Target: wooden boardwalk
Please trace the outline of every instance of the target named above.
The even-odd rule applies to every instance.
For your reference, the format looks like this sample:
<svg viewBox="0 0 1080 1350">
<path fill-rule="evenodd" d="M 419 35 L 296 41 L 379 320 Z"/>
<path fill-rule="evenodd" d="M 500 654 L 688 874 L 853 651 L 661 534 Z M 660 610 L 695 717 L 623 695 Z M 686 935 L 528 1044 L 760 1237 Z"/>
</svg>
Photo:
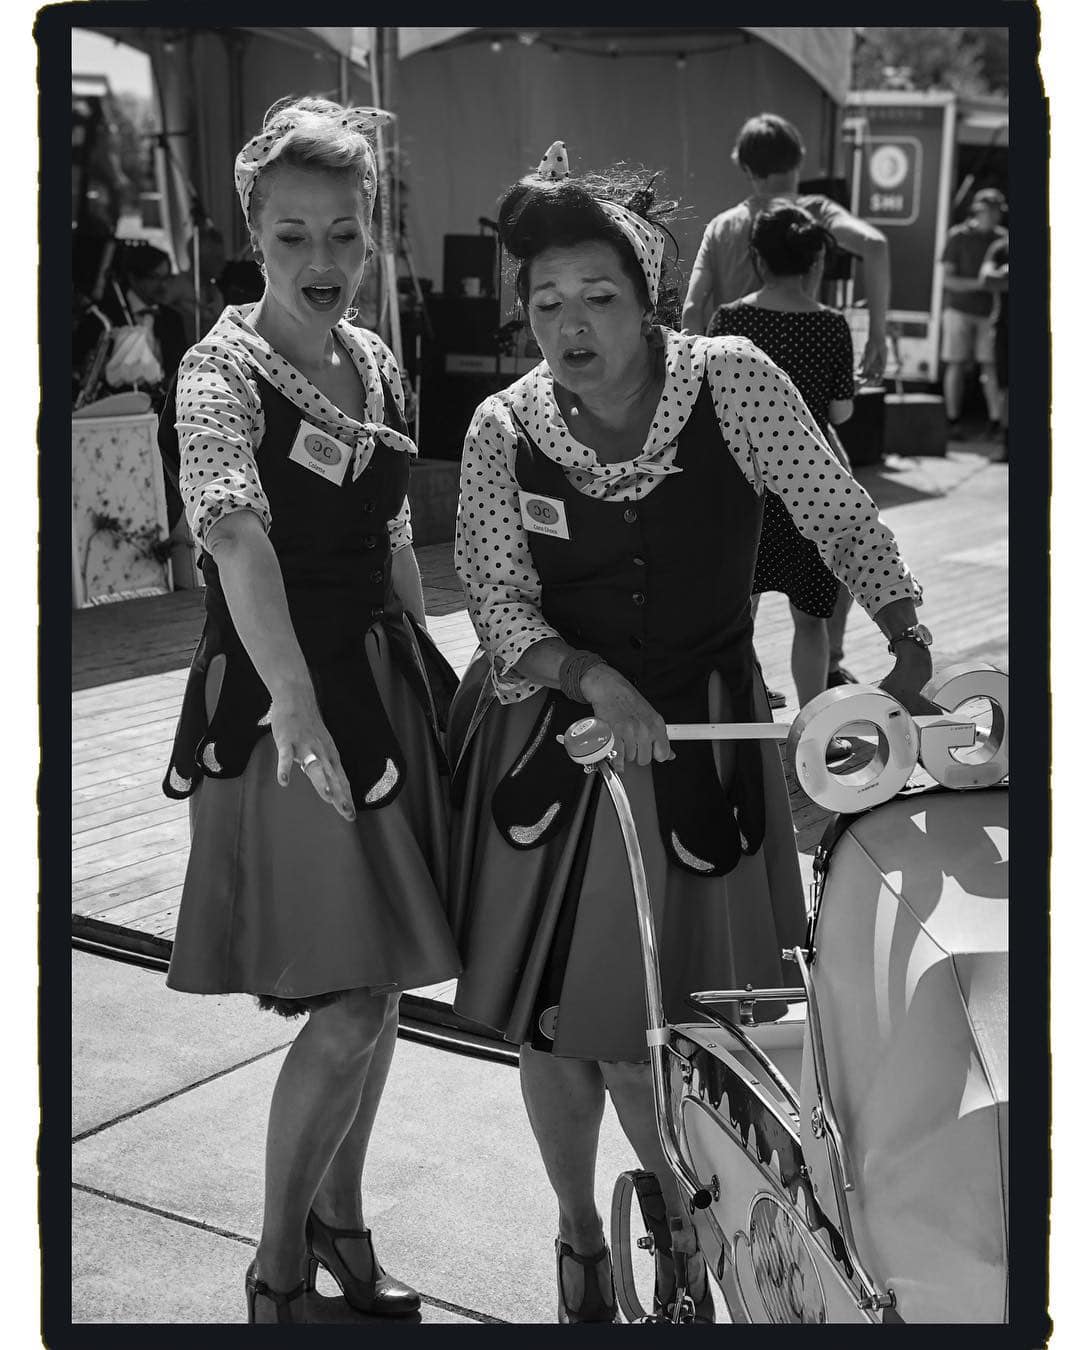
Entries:
<svg viewBox="0 0 1080 1350">
<path fill-rule="evenodd" d="M 188 846 L 187 806 L 164 797 L 160 791 L 189 662 L 201 628 L 201 595 L 191 591 L 80 610 L 73 615 L 72 913 L 167 938 L 173 935 Z M 920 617 L 935 633 L 935 667 L 984 661 L 1004 667 L 1007 661 L 1007 469 L 976 449 L 964 447 L 941 459 L 894 460 L 859 475 L 882 509 L 926 595 Z M 446 544 L 418 549 L 432 634 L 456 670 L 463 670 L 476 645 Z M 758 616 L 756 647 L 770 686 L 787 694 L 788 708 L 776 714 L 777 721 L 794 717 L 796 701 L 788 667 L 791 627 L 783 597 L 764 596 Z M 857 607 L 849 622 L 845 664 L 863 681 L 883 676 L 889 663 L 879 631 Z M 826 817 L 793 786 L 792 801 L 801 852 L 813 851 Z"/>
</svg>

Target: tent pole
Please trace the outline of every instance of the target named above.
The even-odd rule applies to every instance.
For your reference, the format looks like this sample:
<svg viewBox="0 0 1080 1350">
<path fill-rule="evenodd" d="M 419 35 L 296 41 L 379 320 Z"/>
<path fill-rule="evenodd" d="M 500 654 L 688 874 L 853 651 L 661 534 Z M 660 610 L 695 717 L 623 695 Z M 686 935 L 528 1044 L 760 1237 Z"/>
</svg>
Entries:
<svg viewBox="0 0 1080 1350">
<path fill-rule="evenodd" d="M 346 106 L 349 102 L 349 85 L 348 58 L 343 54 L 339 54 L 338 63 L 339 93 L 339 102 Z"/>
<path fill-rule="evenodd" d="M 389 322 L 392 351 L 399 367 L 403 368 L 403 357 L 396 271 L 396 241 L 394 223 L 393 199 L 384 127 L 378 126 L 375 130 L 381 204 L 381 224 L 379 245 L 382 263 L 382 276 Z M 384 107 L 383 96 L 384 88 L 382 59 L 389 30 L 379 27 L 371 27 L 370 62 L 373 100 L 376 107 Z"/>
</svg>

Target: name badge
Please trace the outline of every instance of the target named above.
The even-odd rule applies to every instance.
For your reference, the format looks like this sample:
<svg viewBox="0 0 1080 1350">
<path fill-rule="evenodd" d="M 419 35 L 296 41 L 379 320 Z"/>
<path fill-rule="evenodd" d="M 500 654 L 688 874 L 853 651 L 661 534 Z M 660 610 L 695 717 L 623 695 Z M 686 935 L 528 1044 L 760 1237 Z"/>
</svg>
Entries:
<svg viewBox="0 0 1080 1350">
<path fill-rule="evenodd" d="M 540 534 L 565 539 L 570 539 L 565 503 L 559 499 L 519 490 L 518 495 L 522 522 L 526 530 Z"/>
<path fill-rule="evenodd" d="M 352 447 L 315 427 L 307 421 L 301 421 L 288 458 L 338 486 L 343 482 L 353 451 Z"/>
</svg>

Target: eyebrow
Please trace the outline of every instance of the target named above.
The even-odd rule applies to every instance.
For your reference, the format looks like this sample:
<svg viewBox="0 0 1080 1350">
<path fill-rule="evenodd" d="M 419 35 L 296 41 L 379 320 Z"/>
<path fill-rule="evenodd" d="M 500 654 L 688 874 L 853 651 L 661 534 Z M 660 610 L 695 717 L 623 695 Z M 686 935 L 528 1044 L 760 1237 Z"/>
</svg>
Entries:
<svg viewBox="0 0 1080 1350">
<path fill-rule="evenodd" d="M 307 222 L 301 218 L 278 218 L 273 222 L 276 224 L 289 224 L 306 225 Z M 330 224 L 335 224 L 345 222 L 350 222 L 358 220 L 358 216 L 349 216 L 336 218 Z"/>
<path fill-rule="evenodd" d="M 585 277 L 581 280 L 586 284 L 594 284 L 600 282 L 605 282 L 617 286 L 618 284 L 614 278 L 606 275 L 597 275 L 599 276 Z M 554 280 L 538 283 L 532 290 L 539 290 L 555 288 L 556 282 Z"/>
</svg>

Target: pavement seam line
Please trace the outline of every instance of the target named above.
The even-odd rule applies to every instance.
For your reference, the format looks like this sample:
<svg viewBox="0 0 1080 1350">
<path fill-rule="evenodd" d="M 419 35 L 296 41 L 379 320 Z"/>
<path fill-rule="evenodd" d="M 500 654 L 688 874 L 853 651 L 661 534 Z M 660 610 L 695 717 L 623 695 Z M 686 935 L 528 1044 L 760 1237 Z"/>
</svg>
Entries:
<svg viewBox="0 0 1080 1350">
<path fill-rule="evenodd" d="M 292 1045 L 291 1040 L 266 1050 L 153 1100 L 145 1103 L 73 1136 L 72 1145 L 81 1142 L 105 1130 L 130 1119 L 231 1073 L 255 1063 Z"/>
<path fill-rule="evenodd" d="M 108 1201 L 225 1238 L 252 1248 L 257 1248 L 257 1240 L 221 1227 L 81 1183 L 72 1181 L 72 1189 Z M 480 1323 L 488 1324 L 509 1325 L 506 1321 L 418 1291 L 422 1302 Z"/>
</svg>

